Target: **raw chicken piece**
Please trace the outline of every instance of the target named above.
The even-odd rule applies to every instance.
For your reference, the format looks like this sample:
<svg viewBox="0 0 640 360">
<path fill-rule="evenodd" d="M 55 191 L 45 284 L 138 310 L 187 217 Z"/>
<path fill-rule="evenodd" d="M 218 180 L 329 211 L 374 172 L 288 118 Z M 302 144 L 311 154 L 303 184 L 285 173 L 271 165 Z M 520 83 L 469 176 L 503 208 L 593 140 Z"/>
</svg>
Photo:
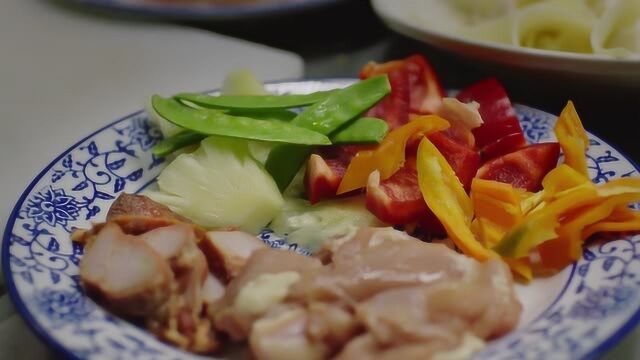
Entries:
<svg viewBox="0 0 640 360">
<path fill-rule="evenodd" d="M 352 340 L 334 360 L 395 360 L 399 359 L 406 360 L 459 360 L 471 358 L 474 353 L 480 350 L 484 347 L 484 342 L 481 340 L 468 334 L 455 345 L 448 347 L 446 343 L 439 342 L 421 343 L 413 343 L 399 346 L 389 347 L 381 347 L 370 333 L 356 337 Z"/>
<path fill-rule="evenodd" d="M 292 297 L 296 299 L 330 301 L 340 300 L 352 304 L 366 299 L 380 292 L 399 287 L 419 285 L 431 285 L 443 281 L 458 280 L 468 274 L 476 263 L 474 260 L 458 254 L 442 245 L 424 243 L 393 230 L 381 229 L 367 232 L 361 230 L 355 237 L 342 245 L 332 257 L 333 263 L 320 272 L 306 273 L 302 280 L 292 289 Z"/>
<path fill-rule="evenodd" d="M 300 359 L 317 360 L 325 359 L 329 355 L 327 346 L 320 341 L 313 341 L 306 336 L 309 320 L 309 316 L 304 307 L 293 305 L 288 305 L 274 308 L 253 324 L 249 341 L 254 356 L 259 360 L 296 360 Z"/>
<path fill-rule="evenodd" d="M 147 316 L 151 314 L 163 303 L 170 293 L 170 286 L 173 276 L 170 266 L 164 259 L 142 240 L 136 237 L 124 234 L 116 224 L 106 224 L 100 231 L 87 249 L 80 266 L 80 276 L 87 293 L 95 299 L 111 309 L 121 314 L 131 316 Z"/>
<path fill-rule="evenodd" d="M 255 236 L 241 231 L 211 231 L 206 234 L 206 237 L 199 245 L 201 249 L 207 258 L 210 269 L 216 273 L 222 278 L 228 281 L 237 276 L 239 272 L 243 269 L 248 259 L 255 250 L 266 248 L 265 244 Z"/>
<path fill-rule="evenodd" d="M 254 321 L 261 317 L 272 306 L 279 304 L 288 296 L 289 288 L 298 281 L 302 273 L 318 271 L 322 266 L 319 260 L 294 253 L 294 252 L 265 248 L 253 252 L 246 266 L 239 275 L 230 282 L 220 303 L 220 310 L 215 317 L 216 328 L 230 335 L 236 341 L 247 339 Z"/>
<path fill-rule="evenodd" d="M 141 195 L 121 193 L 111 206 L 107 215 L 107 221 L 111 220 L 119 216 L 137 216 L 153 218 L 171 219 L 186 222 L 190 222 L 189 220 L 177 214 L 164 205 L 156 202 L 145 196 Z"/>
<path fill-rule="evenodd" d="M 332 303 L 314 302 L 307 305 L 308 313 L 308 318 L 307 335 L 311 340 L 324 343 L 330 350 L 332 354 L 340 349 L 353 337 L 363 330 L 361 323 L 357 320 L 352 311 L 345 306 L 338 304 Z"/>
</svg>

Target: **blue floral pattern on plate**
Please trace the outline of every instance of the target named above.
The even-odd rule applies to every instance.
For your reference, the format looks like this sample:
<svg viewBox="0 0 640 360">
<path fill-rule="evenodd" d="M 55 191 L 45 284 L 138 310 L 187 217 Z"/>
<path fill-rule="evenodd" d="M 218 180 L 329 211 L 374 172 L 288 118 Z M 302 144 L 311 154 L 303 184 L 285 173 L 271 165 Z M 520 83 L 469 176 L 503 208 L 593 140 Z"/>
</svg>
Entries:
<svg viewBox="0 0 640 360">
<path fill-rule="evenodd" d="M 121 192 L 137 192 L 152 183 L 164 165 L 163 160 L 153 156 L 149 150 L 162 136 L 143 111 L 137 112 L 110 124 L 71 147 L 41 172 L 22 195 L 11 216 L 5 233 L 2 251 L 3 268 L 11 296 L 19 311 L 36 333 L 51 345 L 69 357 L 100 359 L 176 359 L 191 356 L 160 342 L 143 330 L 108 313 L 85 296 L 79 283 L 78 270 L 83 249 L 69 240 L 69 233 L 75 228 L 86 228 L 93 222 L 103 220 L 109 205 Z M 597 241 L 585 249 L 581 260 L 552 279 L 559 287 L 533 283 L 551 296 L 544 306 L 529 310 L 531 316 L 515 331 L 489 344 L 485 350 L 477 355 L 477 359 L 543 359 L 596 357 L 616 342 L 640 320 L 640 236 L 617 236 L 606 242 Z M 599 183 L 618 177 L 637 175 L 638 168 L 614 148 L 591 134 L 591 145 L 588 155 L 592 179 Z M 555 116 L 518 104 L 516 108 L 527 139 L 532 142 L 552 141 Z M 302 93 L 345 86 L 353 80 L 336 80 L 292 82 L 269 85 L 270 90 L 281 93 L 292 92 Z M 266 229 L 258 237 L 271 247 L 288 249 L 306 255 L 311 253 Z"/>
</svg>

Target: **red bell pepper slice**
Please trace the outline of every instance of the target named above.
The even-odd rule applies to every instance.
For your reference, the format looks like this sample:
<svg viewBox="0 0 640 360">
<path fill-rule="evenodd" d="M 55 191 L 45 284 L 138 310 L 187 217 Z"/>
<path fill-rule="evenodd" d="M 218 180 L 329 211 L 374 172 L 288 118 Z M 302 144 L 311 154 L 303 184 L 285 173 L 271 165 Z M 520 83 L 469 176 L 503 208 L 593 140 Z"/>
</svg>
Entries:
<svg viewBox="0 0 640 360">
<path fill-rule="evenodd" d="M 510 184 L 515 187 L 524 189 L 533 192 L 540 190 L 543 178 L 557 165 L 560 152 L 560 147 L 558 143 L 542 143 L 528 146 L 516 151 L 491 160 L 480 167 L 476 176 L 481 179 L 492 180 Z"/>
<path fill-rule="evenodd" d="M 335 198 L 340 183 L 348 166 L 352 159 L 358 151 L 364 150 L 372 148 L 372 146 L 364 145 L 333 145 L 335 146 L 319 147 L 315 154 L 311 155 L 307 163 L 304 181 L 307 198 L 313 204 L 326 199 Z"/>
<path fill-rule="evenodd" d="M 466 103 L 474 101 L 480 104 L 479 111 L 484 122 L 483 125 L 473 130 L 476 142 L 476 146 L 487 156 L 494 157 L 514 151 L 526 145 L 526 141 L 514 109 L 508 96 L 503 86 L 494 78 L 489 78 L 476 83 L 463 90 L 458 94 L 457 99 Z M 511 137 L 506 141 L 499 145 L 492 145 L 496 142 L 507 136 Z M 488 150 L 484 147 L 492 146 Z"/>
<path fill-rule="evenodd" d="M 389 123 L 391 130 L 406 123 L 409 119 L 409 113 L 415 113 L 424 114 L 435 113 L 439 106 L 444 95 L 444 91 L 433 68 L 426 58 L 420 55 L 414 55 L 402 60 L 397 60 L 381 64 L 371 62 L 364 66 L 360 73 L 360 78 L 365 79 L 375 75 L 388 74 L 392 90 L 390 94 L 368 113 L 368 115 L 385 119 Z"/>
</svg>

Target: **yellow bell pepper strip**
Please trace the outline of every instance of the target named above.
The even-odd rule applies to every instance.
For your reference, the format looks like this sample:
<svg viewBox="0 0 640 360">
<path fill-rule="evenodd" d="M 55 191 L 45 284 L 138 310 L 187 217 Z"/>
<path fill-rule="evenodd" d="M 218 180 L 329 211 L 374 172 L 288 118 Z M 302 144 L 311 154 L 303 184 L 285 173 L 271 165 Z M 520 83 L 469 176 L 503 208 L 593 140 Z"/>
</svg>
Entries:
<svg viewBox="0 0 640 360">
<path fill-rule="evenodd" d="M 531 281 L 533 277 L 533 272 L 532 267 L 528 258 L 516 259 L 506 258 L 501 259 L 509 266 L 513 273 L 519 276 L 523 281 L 527 282 Z"/>
<path fill-rule="evenodd" d="M 485 260 L 497 257 L 494 252 L 484 247 L 481 243 L 477 241 L 472 232 L 470 226 L 473 216 L 473 208 L 471 200 L 466 193 L 454 171 L 439 151 L 427 138 L 423 138 L 418 148 L 417 155 L 417 167 L 419 187 L 429 208 L 443 225 L 452 241 L 466 254 L 479 260 Z"/>
<path fill-rule="evenodd" d="M 492 249 L 503 257 L 520 258 L 528 256 L 530 250 L 547 241 L 552 240 L 557 238 L 556 228 L 560 225 L 560 220 L 569 212 L 584 206 L 596 204 L 601 200 L 596 190 L 595 186 L 579 186 L 562 192 L 564 194 L 553 201 L 548 203 L 541 209 L 527 215 L 521 223 L 509 231 L 501 241 Z"/>
<path fill-rule="evenodd" d="M 525 192 L 527 191 L 521 191 L 521 200 L 520 205 L 521 211 L 523 215 L 527 215 L 538 210 L 542 208 L 546 205 L 544 201 L 544 191 L 540 191 L 535 193 Z"/>
<path fill-rule="evenodd" d="M 640 192 L 640 177 L 629 177 L 625 178 L 620 178 L 611 180 L 608 182 L 597 187 L 598 194 L 603 197 L 623 194 L 628 193 L 633 193 Z"/>
<path fill-rule="evenodd" d="M 558 270 L 563 268 L 570 263 L 579 259 L 581 255 L 584 241 L 587 237 L 584 236 L 584 229 L 589 226 L 596 225 L 610 216 L 616 208 L 640 200 L 640 192 L 610 196 L 609 198 L 602 198 L 600 203 L 595 205 L 589 205 L 568 214 L 558 229 L 558 239 L 545 243 L 540 246 L 541 259 L 544 267 Z"/>
<path fill-rule="evenodd" d="M 625 206 L 615 209 L 609 217 L 595 224 L 585 227 L 582 232 L 582 236 L 585 240 L 597 232 L 617 232 L 640 231 L 640 211 L 633 210 Z"/>
<path fill-rule="evenodd" d="M 495 224 L 489 220 L 484 218 L 476 218 L 472 223 L 472 231 L 476 237 L 485 247 L 490 248 L 498 244 L 505 234 L 506 232 L 504 228 Z"/>
<path fill-rule="evenodd" d="M 449 123 L 440 117 L 433 115 L 417 117 L 405 125 L 392 131 L 387 135 L 376 149 L 360 151 L 356 155 L 350 162 L 338 188 L 337 194 L 341 194 L 367 186 L 366 185 L 370 174 L 374 171 L 379 171 L 381 180 L 385 180 L 389 178 L 403 166 L 405 159 L 405 147 L 410 139 L 417 134 L 427 135 L 431 133 L 444 130 L 449 127 Z"/>
<path fill-rule="evenodd" d="M 586 183 L 591 183 L 589 178 L 580 173 L 573 168 L 566 164 L 561 164 L 547 174 L 542 182 L 545 199 L 553 199 L 557 194 L 569 189 L 582 185 Z"/>
<path fill-rule="evenodd" d="M 471 190 L 471 196 L 476 217 L 481 219 L 485 219 L 507 231 L 517 224 L 522 218 L 522 213 L 520 205 L 520 197 L 518 193 L 512 185 L 495 181 L 476 178 L 472 181 Z"/>
<path fill-rule="evenodd" d="M 565 157 L 565 163 L 580 173 L 588 177 L 588 171 L 586 161 L 585 153 L 589 145 L 589 140 L 586 132 L 577 113 L 573 103 L 570 100 L 561 113 L 559 117 L 554 130 Z"/>
</svg>

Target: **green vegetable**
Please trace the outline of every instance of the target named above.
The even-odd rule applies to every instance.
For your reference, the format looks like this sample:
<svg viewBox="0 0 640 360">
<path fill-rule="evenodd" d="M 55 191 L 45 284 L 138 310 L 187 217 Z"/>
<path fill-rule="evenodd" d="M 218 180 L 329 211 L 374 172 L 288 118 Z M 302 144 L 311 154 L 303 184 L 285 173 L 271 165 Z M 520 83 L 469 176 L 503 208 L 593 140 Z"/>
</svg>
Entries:
<svg viewBox="0 0 640 360">
<path fill-rule="evenodd" d="M 247 117 L 259 120 L 274 121 L 278 121 L 289 122 L 298 115 L 294 112 L 286 110 L 276 109 L 274 110 L 229 110 L 224 112 L 228 115 L 235 116 Z"/>
<path fill-rule="evenodd" d="M 152 98 L 152 105 L 155 111 L 162 117 L 183 128 L 208 135 L 216 135 L 249 139 L 266 141 L 312 145 L 326 145 L 331 144 L 330 140 L 323 134 L 287 123 L 252 119 L 247 117 L 231 116 L 219 111 L 207 109 L 195 109 L 184 106 L 174 99 L 166 99 L 154 94 Z"/>
<path fill-rule="evenodd" d="M 222 95 L 264 95 L 268 94 L 264 86 L 256 77 L 252 71 L 248 70 L 238 70 L 230 73 L 225 77 L 221 91 Z"/>
<path fill-rule="evenodd" d="M 390 92 L 390 85 L 387 76 L 383 75 L 370 78 L 356 83 L 332 94 L 323 101 L 314 104 L 306 109 L 290 122 L 291 124 L 310 129 L 325 135 L 329 135 L 374 105 Z M 310 148 L 286 144 L 274 148 L 266 162 L 265 167 L 274 178 L 282 192 L 286 188 L 311 152 Z"/>
<path fill-rule="evenodd" d="M 302 95 L 224 95 L 214 96 L 197 93 L 181 93 L 174 96 L 178 99 L 191 102 L 203 107 L 218 109 L 258 109 L 262 110 L 267 109 L 285 109 L 301 107 L 313 104 L 324 100 L 332 94 L 336 92 L 334 89 L 330 91 L 323 91 Z"/>
<path fill-rule="evenodd" d="M 388 125 L 386 121 L 375 118 L 364 117 L 355 120 L 343 129 L 336 132 L 331 138 L 332 143 L 337 144 L 364 143 L 380 143 L 388 131 Z"/>
<path fill-rule="evenodd" d="M 248 141 L 240 139 L 212 136 L 202 141 L 200 147 L 192 153 L 180 155 L 161 172 L 157 182 L 159 190 L 145 192 L 152 199 L 168 206 L 176 212 L 207 228 L 236 226 L 245 231 L 256 233 L 280 213 L 283 203 L 283 199 L 274 181 L 259 162 L 254 159 L 249 150 Z"/>
<path fill-rule="evenodd" d="M 385 225 L 366 209 L 364 196 L 356 196 L 347 198 L 331 200 L 312 205 L 307 200 L 292 198 L 286 198 L 280 214 L 276 216 L 269 226 L 273 231 L 279 234 L 286 234 L 289 241 L 314 251 L 318 251 L 328 239 L 344 236 L 354 233 L 358 228 L 374 226 L 379 227 Z"/>
<path fill-rule="evenodd" d="M 152 150 L 153 154 L 159 157 L 164 157 L 180 149 L 185 147 L 199 142 L 208 136 L 203 134 L 202 134 L 188 130 L 184 130 L 177 134 L 170 137 L 164 139 L 154 146 Z"/>
</svg>

